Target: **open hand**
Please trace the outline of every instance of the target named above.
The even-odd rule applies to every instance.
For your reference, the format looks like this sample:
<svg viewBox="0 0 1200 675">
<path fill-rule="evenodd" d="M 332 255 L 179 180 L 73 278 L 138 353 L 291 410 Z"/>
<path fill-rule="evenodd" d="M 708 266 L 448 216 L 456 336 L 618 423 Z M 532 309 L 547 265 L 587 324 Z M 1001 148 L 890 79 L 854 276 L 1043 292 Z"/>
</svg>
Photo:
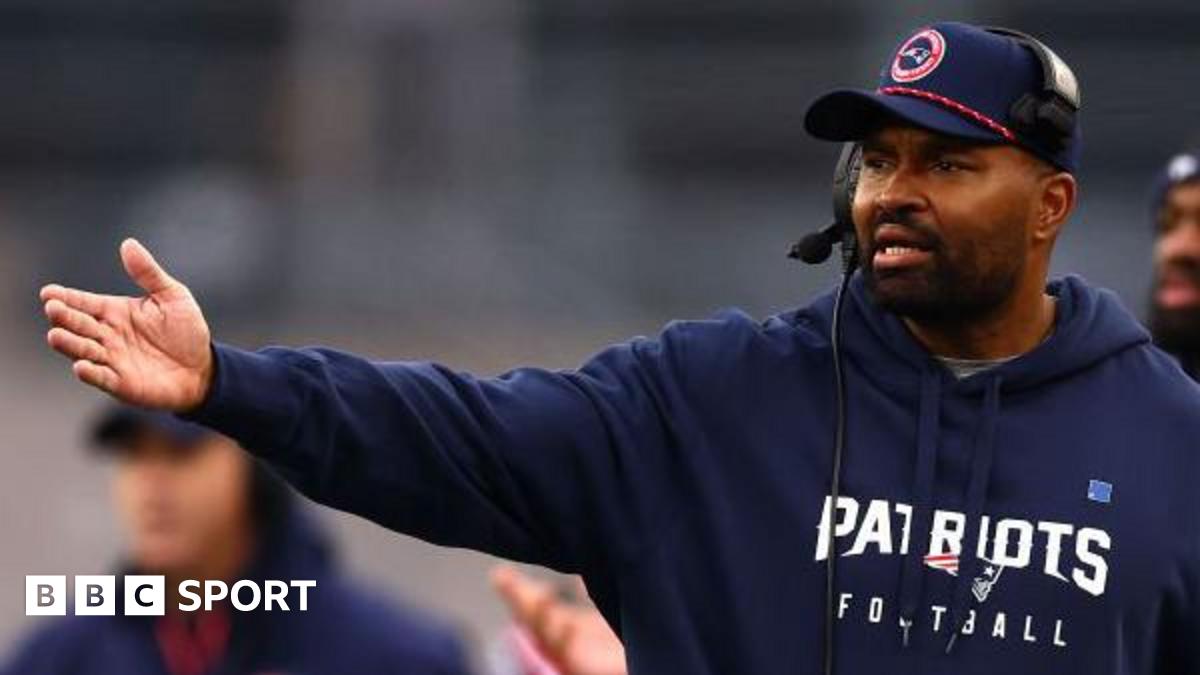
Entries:
<svg viewBox="0 0 1200 675">
<path fill-rule="evenodd" d="M 139 297 L 104 295 L 53 284 L 43 287 L 39 294 L 52 327 L 46 337 L 51 347 L 72 361 L 73 372 L 82 381 L 133 405 L 184 412 L 202 403 L 208 391 L 213 369 L 209 330 L 200 309 L 188 288 L 164 271 L 145 247 L 132 238 L 121 243 L 120 256 L 127 274 L 146 294 Z"/>
</svg>

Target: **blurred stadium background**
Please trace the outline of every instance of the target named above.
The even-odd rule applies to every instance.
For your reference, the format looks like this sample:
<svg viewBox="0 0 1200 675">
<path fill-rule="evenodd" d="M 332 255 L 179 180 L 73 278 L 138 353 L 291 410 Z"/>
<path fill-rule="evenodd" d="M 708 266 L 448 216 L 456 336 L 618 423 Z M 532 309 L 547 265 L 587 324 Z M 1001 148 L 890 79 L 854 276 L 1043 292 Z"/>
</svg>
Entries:
<svg viewBox="0 0 1200 675">
<path fill-rule="evenodd" d="M 115 248 L 123 236 L 137 235 L 197 293 L 219 338 L 242 345 L 326 343 L 387 358 L 432 358 L 483 373 L 522 363 L 568 367 L 607 342 L 655 331 L 671 317 L 697 317 L 734 304 L 761 316 L 802 301 L 834 280 L 834 268 L 801 269 L 782 256 L 788 243 L 828 219 L 828 179 L 837 148 L 805 138 L 800 122 L 807 100 L 833 85 L 871 85 L 880 63 L 906 30 L 934 18 L 952 18 L 1012 26 L 1042 37 L 1074 67 L 1083 85 L 1085 142 L 1082 206 L 1060 245 L 1055 267 L 1112 288 L 1140 313 L 1149 281 L 1148 177 L 1174 150 L 1199 142 L 1200 97 L 1192 85 L 1200 58 L 1200 3 L 1001 0 L 904 3 L 674 0 L 240 0 L 236 2 L 121 0 L 4 0 L 0 10 L 0 148 L 0 409 L 0 659 L 34 620 L 23 617 L 24 574 L 105 574 L 120 545 L 110 514 L 103 467 L 80 452 L 81 425 L 99 403 L 46 348 L 36 288 L 50 280 L 114 291 L 132 290 L 121 274 Z M 330 513 L 349 566 L 383 589 L 449 615 L 481 643 L 503 623 L 503 611 L 487 590 L 485 556 L 427 546 L 350 517 Z"/>
</svg>

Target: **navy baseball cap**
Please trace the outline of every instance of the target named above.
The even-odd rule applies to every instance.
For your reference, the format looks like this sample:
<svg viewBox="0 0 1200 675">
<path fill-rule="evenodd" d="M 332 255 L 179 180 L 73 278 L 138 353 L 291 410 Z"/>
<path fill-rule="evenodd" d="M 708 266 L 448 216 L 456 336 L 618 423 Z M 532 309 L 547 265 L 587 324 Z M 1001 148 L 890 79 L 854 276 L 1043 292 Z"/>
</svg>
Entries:
<svg viewBox="0 0 1200 675">
<path fill-rule="evenodd" d="M 170 413 L 125 405 L 111 405 L 98 415 L 90 430 L 89 438 L 93 447 L 100 450 L 119 450 L 147 431 L 164 435 L 169 441 L 182 447 L 191 447 L 203 439 L 215 433 L 207 428 L 184 420 Z"/>
<path fill-rule="evenodd" d="M 1173 188 L 1182 184 L 1200 181 L 1200 152 L 1193 151 L 1178 154 L 1172 157 L 1164 167 L 1157 174 L 1152 184 L 1151 201 L 1151 210 L 1152 222 L 1157 228 L 1158 222 L 1158 213 L 1165 203 L 1168 192 Z"/>
<path fill-rule="evenodd" d="M 935 132 L 979 141 L 1015 144 L 1069 173 L 1077 171 L 1082 140 L 1078 123 L 1072 115 L 1069 133 L 1054 143 L 1021 130 L 1027 127 L 1012 117 L 1014 104 L 1028 94 L 1041 95 L 1045 89 L 1042 61 L 1036 51 L 1018 39 L 965 23 L 943 21 L 920 29 L 907 36 L 893 52 L 883 69 L 877 90 L 840 89 L 821 96 L 810 105 L 805 118 L 805 129 L 816 138 L 841 142 L 861 140 L 887 118 L 896 118 Z M 1072 72 L 1056 55 L 1056 84 L 1063 90 L 1070 91 L 1078 104 L 1078 87 Z"/>
</svg>

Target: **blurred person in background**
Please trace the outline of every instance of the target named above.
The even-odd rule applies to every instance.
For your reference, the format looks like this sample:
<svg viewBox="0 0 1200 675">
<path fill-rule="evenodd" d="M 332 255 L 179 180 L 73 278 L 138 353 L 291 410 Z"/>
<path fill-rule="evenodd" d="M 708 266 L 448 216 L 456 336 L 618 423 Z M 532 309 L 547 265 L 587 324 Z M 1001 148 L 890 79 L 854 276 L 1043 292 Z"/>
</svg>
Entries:
<svg viewBox="0 0 1200 675">
<path fill-rule="evenodd" d="M 329 543 L 282 482 L 228 438 L 169 415 L 122 406 L 109 409 L 98 419 L 91 433 L 92 446 L 113 458 L 112 490 L 117 514 L 128 539 L 126 555 L 117 579 L 116 616 L 70 616 L 52 621 L 30 636 L 4 671 L 4 675 L 155 675 L 403 673 L 418 675 L 466 675 L 462 645 L 453 633 L 427 617 L 394 606 L 356 587 L 336 571 Z M 173 592 L 183 579 L 222 580 L 231 586 L 235 580 L 316 580 L 316 586 L 308 590 L 308 611 L 298 611 L 298 597 L 292 592 L 285 599 L 291 611 L 234 611 L 227 600 L 217 602 L 211 611 L 181 612 Z M 123 616 L 123 574 L 165 575 L 168 592 L 166 616 Z"/>
<path fill-rule="evenodd" d="M 1154 184 L 1152 206 L 1155 229 L 1154 265 L 1155 279 L 1150 304 L 1149 325 L 1155 341 L 1160 347 L 1178 357 L 1184 370 L 1194 378 L 1200 378 L 1200 153 L 1188 152 L 1174 156 L 1159 174 Z"/>
</svg>

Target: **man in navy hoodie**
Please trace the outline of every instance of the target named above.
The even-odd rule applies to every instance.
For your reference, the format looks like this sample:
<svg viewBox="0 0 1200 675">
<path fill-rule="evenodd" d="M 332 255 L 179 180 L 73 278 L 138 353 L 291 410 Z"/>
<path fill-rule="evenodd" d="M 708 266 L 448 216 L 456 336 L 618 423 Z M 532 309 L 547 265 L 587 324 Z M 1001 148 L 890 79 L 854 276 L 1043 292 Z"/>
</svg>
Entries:
<svg viewBox="0 0 1200 675">
<path fill-rule="evenodd" d="M 93 430 L 94 446 L 109 453 L 114 460 L 113 489 L 118 514 L 128 538 L 128 557 L 116 589 L 116 616 L 71 616 L 50 621 L 30 637 L 1 672 L 16 675 L 148 675 L 361 674 L 467 675 L 459 639 L 439 623 L 371 596 L 336 571 L 325 538 L 303 514 L 285 485 L 225 437 L 167 414 L 122 407 L 106 412 Z M 317 586 L 307 589 L 307 609 L 301 612 L 295 592 L 284 598 L 290 611 L 236 611 L 227 600 L 191 614 L 170 610 L 163 616 L 124 616 L 123 574 L 163 574 L 170 590 L 182 579 L 253 580 L 262 588 L 265 580 L 314 580 Z M 165 606 L 176 607 L 179 599 L 171 596 Z"/>
<path fill-rule="evenodd" d="M 821 139 L 864 142 L 863 169 L 852 208 L 862 261 L 848 292 L 842 325 L 848 429 L 841 466 L 841 498 L 829 500 L 834 421 L 833 295 L 759 323 L 740 313 L 669 325 L 659 336 L 609 347 L 573 372 L 521 368 L 495 378 L 479 378 L 428 362 L 374 362 L 334 350 L 271 348 L 250 352 L 213 342 L 195 298 L 134 240 L 123 242 L 120 256 L 144 297 L 107 296 L 52 285 L 42 289 L 51 346 L 72 360 L 77 378 L 129 402 L 179 412 L 231 435 L 317 500 L 439 544 L 473 548 L 582 575 L 596 604 L 622 638 L 632 675 L 663 673 L 1080 673 L 1099 674 L 1200 673 L 1200 391 L 1111 295 L 1075 277 L 1047 281 L 1052 244 L 1075 206 L 1079 132 L 1070 109 L 1074 77 L 1023 40 L 960 23 L 939 23 L 912 33 L 891 53 L 878 89 L 834 92 L 811 105 L 805 127 Z M 835 616 L 834 666 L 823 665 L 827 605 Z M 825 591 L 830 536 L 837 562 L 837 588 Z"/>
</svg>

